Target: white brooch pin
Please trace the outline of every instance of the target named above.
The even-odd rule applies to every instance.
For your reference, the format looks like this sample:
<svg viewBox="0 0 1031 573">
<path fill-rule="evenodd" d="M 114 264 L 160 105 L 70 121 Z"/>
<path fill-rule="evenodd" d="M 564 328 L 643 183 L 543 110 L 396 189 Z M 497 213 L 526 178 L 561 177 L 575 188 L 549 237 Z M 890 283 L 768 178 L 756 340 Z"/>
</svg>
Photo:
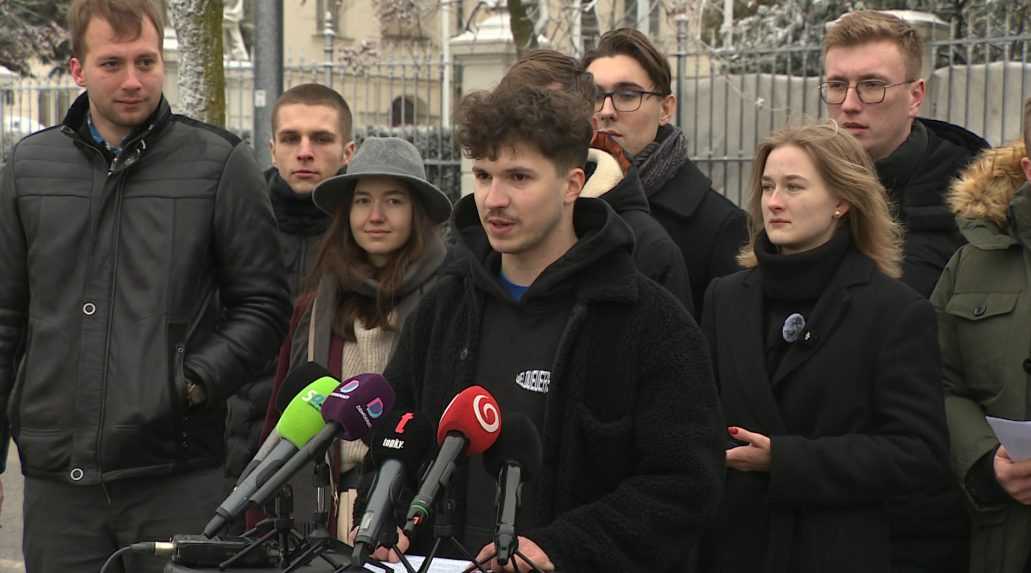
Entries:
<svg viewBox="0 0 1031 573">
<path fill-rule="evenodd" d="M 785 341 L 789 343 L 793 343 L 797 341 L 804 330 L 806 325 L 805 317 L 798 313 L 793 313 L 787 317 L 782 327 L 782 335 Z"/>
</svg>

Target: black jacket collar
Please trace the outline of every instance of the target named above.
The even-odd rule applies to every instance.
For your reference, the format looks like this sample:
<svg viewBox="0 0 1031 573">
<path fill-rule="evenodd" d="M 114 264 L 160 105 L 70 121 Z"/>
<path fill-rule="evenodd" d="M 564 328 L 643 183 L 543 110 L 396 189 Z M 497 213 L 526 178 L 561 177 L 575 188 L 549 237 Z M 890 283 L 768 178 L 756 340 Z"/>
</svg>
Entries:
<svg viewBox="0 0 1031 573">
<path fill-rule="evenodd" d="M 525 294 L 524 301 L 562 296 L 572 292 L 576 299 L 585 302 L 599 301 L 636 302 L 638 298 L 637 271 L 632 258 L 634 240 L 632 231 L 605 202 L 594 198 L 579 198 L 574 205 L 574 226 L 579 240 L 569 251 L 544 271 Z M 453 223 L 458 235 L 458 247 L 463 255 L 454 257 L 443 273 L 472 278 L 475 288 L 493 295 L 504 294 L 497 280 L 501 255 L 493 250 L 482 227 L 474 196 L 468 195 L 456 203 Z"/>
<path fill-rule="evenodd" d="M 781 418 L 772 389 L 815 354 L 833 331 L 840 325 L 851 303 L 850 287 L 870 283 L 876 269 L 873 261 L 850 247 L 834 275 L 820 296 L 810 315 L 801 339 L 788 350 L 775 372 L 771 374 L 766 371 L 763 333 L 763 289 L 760 269 L 753 269 L 745 274 L 742 281 L 743 292 L 734 294 L 738 303 L 734 305 L 735 323 L 740 324 L 741 340 L 733 346 L 735 354 L 733 362 L 738 366 L 737 376 L 723 382 L 728 391 L 741 393 L 740 398 L 749 405 L 754 416 L 771 432 L 784 433 L 786 428 Z M 766 373 L 764 377 L 755 377 L 756 372 Z"/>
<path fill-rule="evenodd" d="M 76 138 L 79 142 L 101 151 L 111 164 L 111 170 L 116 171 L 127 167 L 139 159 L 155 138 L 159 137 L 171 121 L 173 114 L 163 94 L 155 111 L 142 123 L 132 130 L 122 146 L 122 151 L 117 158 L 113 158 L 105 146 L 99 145 L 92 139 L 86 119 L 89 112 L 89 103 L 88 92 L 83 92 L 72 104 L 62 123 L 62 131 L 68 135 Z"/>
<path fill-rule="evenodd" d="M 905 195 L 912 191 L 940 191 L 948 188 L 959 169 L 989 145 L 984 139 L 961 127 L 937 120 L 918 118 L 913 121 L 909 137 L 889 156 L 875 162 L 879 178 L 893 200 L 902 206 L 907 203 Z"/>
<path fill-rule="evenodd" d="M 646 190 L 650 202 L 654 205 L 658 205 L 681 218 L 691 218 L 711 188 L 711 181 L 691 160 L 687 160 L 681 167 L 675 176 L 664 186 L 657 190 Z"/>
</svg>

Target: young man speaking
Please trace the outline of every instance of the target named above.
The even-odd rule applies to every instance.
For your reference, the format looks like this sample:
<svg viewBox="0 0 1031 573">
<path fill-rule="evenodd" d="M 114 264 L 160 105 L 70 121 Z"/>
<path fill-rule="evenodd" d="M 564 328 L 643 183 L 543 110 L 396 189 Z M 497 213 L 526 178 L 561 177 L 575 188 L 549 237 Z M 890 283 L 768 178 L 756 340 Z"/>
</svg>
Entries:
<svg viewBox="0 0 1031 573">
<path fill-rule="evenodd" d="M 454 222 L 459 251 L 408 323 L 385 375 L 397 389 L 397 408 L 439 417 L 455 394 L 477 383 L 497 397 L 504 417 L 519 412 L 533 421 L 542 439 L 544 467 L 525 490 L 517 523 L 520 551 L 543 571 L 679 571 L 718 501 L 722 480 L 724 428 L 705 344 L 697 325 L 671 294 L 634 268 L 632 231 L 603 200 L 579 197 L 592 132 L 589 111 L 578 95 L 534 87 L 502 85 L 492 92 L 467 95 L 460 107 L 459 133 L 464 152 L 472 158 L 476 192 L 457 203 Z M 494 553 L 495 484 L 478 455 L 458 468 L 447 493 L 457 502 L 453 523 L 467 548 L 482 559 Z M 424 540 L 433 528 L 426 524 L 418 531 L 413 552 L 425 553 Z M 530 571 L 530 565 L 517 558 L 498 571 Z"/>
</svg>

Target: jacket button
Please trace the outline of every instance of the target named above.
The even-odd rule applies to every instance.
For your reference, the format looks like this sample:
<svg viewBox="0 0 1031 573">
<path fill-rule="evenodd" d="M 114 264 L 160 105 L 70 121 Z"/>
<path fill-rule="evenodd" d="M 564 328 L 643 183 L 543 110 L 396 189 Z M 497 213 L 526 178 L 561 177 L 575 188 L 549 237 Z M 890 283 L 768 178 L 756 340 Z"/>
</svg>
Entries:
<svg viewBox="0 0 1031 573">
<path fill-rule="evenodd" d="M 91 316 L 95 314 L 96 310 L 96 305 L 91 302 L 86 302 L 82 307 L 82 312 L 87 316 Z"/>
<path fill-rule="evenodd" d="M 1026 373 L 1031 374 L 1031 357 L 1029 357 L 1024 360 L 1022 365 L 1024 370 Z"/>
<path fill-rule="evenodd" d="M 987 310 L 987 306 L 985 305 L 980 305 L 976 307 L 975 306 L 973 313 L 975 317 L 979 317 L 983 316 L 986 312 Z"/>
<path fill-rule="evenodd" d="M 464 347 L 460 352 L 459 357 L 460 360 L 464 360 L 468 358 L 469 352 L 468 347 Z"/>
<path fill-rule="evenodd" d="M 70 471 L 69 478 L 74 481 L 79 481 L 83 479 L 84 475 L 84 471 L 80 468 L 75 468 Z"/>
</svg>

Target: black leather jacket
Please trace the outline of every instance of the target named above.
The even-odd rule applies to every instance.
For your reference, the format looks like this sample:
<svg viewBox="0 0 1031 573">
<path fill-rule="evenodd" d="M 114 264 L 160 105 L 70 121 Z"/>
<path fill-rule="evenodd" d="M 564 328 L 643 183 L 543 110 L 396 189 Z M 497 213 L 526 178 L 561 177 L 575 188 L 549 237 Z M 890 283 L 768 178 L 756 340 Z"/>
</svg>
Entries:
<svg viewBox="0 0 1031 573">
<path fill-rule="evenodd" d="M 0 409 L 18 445 L 24 474 L 86 485 L 136 476 L 163 475 L 221 464 L 224 454 L 225 400 L 267 363 L 285 333 L 290 305 L 274 224 L 262 176 L 247 145 L 223 130 L 172 113 L 164 99 L 150 119 L 129 137 L 117 159 L 91 139 L 85 121 L 89 103 L 84 93 L 72 106 L 63 124 L 20 141 L 0 178 Z M 208 397 L 204 405 L 190 408 L 185 399 L 186 378 L 202 384 Z"/>
</svg>

